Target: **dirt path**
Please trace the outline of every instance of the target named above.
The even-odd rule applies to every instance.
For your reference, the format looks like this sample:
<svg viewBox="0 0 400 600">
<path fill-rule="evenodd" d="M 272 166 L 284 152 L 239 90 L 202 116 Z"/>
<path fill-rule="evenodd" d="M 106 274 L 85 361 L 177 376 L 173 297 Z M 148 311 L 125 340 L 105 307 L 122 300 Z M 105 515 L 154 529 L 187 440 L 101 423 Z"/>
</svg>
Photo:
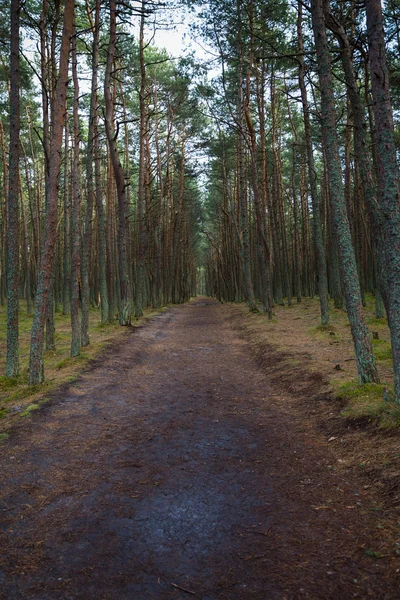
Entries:
<svg viewBox="0 0 400 600">
<path fill-rule="evenodd" d="M 398 563 L 392 556 L 377 559 L 366 554 L 377 542 L 377 530 L 373 512 L 368 511 L 368 496 L 360 482 L 336 472 L 329 446 L 283 407 L 285 403 L 249 354 L 248 347 L 223 317 L 223 308 L 206 300 L 172 309 L 127 338 L 122 345 L 58 397 L 0 450 L 0 597 L 6 599 L 48 599 L 122 600 L 199 598 L 203 600 L 241 599 L 286 600 L 309 598 L 346 600 L 352 598 L 394 599 L 399 597 Z"/>
</svg>

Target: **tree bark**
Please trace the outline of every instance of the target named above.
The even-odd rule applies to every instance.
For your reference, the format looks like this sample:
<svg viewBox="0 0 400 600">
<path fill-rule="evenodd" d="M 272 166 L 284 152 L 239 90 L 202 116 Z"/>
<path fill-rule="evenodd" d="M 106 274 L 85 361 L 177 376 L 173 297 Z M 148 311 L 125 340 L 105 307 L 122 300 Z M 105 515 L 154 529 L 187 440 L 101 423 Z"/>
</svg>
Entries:
<svg viewBox="0 0 400 600">
<path fill-rule="evenodd" d="M 79 85 L 77 73 L 76 27 L 74 22 L 73 34 L 71 40 L 71 47 L 72 73 L 74 93 L 73 98 L 73 156 L 72 179 L 72 243 L 71 296 L 71 327 L 72 331 L 71 346 L 71 357 L 79 356 L 81 347 L 81 331 L 79 319 L 79 287 L 81 268 L 81 243 L 80 220 L 81 190 L 79 171 L 79 146 L 80 142 L 79 121 Z"/>
<path fill-rule="evenodd" d="M 306 148 L 309 186 L 312 204 L 314 244 L 317 262 L 318 280 L 318 289 L 320 308 L 321 324 L 324 326 L 329 324 L 328 280 L 327 275 L 326 250 L 323 235 L 321 215 L 321 206 L 320 199 L 317 188 L 317 183 L 312 144 L 309 106 L 305 81 L 305 72 L 304 49 L 302 31 L 302 4 L 299 0 L 298 7 L 297 34 L 298 38 L 299 66 L 298 76 L 302 102 Z"/>
<path fill-rule="evenodd" d="M 62 156 L 61 151 L 62 137 L 65 115 L 68 75 L 69 50 L 73 24 L 74 8 L 74 0 L 66 0 L 65 6 L 63 31 L 60 54 L 59 74 L 57 84 L 54 108 L 52 118 L 53 123 L 50 147 L 50 167 L 47 191 L 47 208 L 45 234 L 38 277 L 34 316 L 32 325 L 29 372 L 29 381 L 30 385 L 42 382 L 44 377 L 43 358 L 44 328 L 49 288 L 51 281 L 57 229 L 57 215 L 59 176 Z"/>
<path fill-rule="evenodd" d="M 389 75 L 386 58 L 385 43 L 382 9 L 380 0 L 366 0 L 368 45 L 375 124 L 376 156 L 379 192 L 379 202 L 382 213 L 382 230 L 384 241 L 387 282 L 388 307 L 387 311 L 391 337 L 392 348 L 395 394 L 395 400 L 400 404 L 400 247 L 400 215 L 399 192 L 399 173 L 396 157 L 393 120 L 389 89 Z M 384 293 L 384 287 L 380 289 Z"/>
<path fill-rule="evenodd" d="M 334 223 L 337 233 L 337 240 L 341 264 L 341 269 L 344 286 L 346 305 L 352 333 L 355 350 L 358 375 L 361 383 L 374 382 L 380 382 L 372 350 L 372 344 L 363 314 L 357 267 L 352 242 L 344 195 L 342 175 L 337 141 L 335 108 L 329 49 L 326 34 L 323 6 L 323 0 L 312 0 L 311 6 L 312 16 L 312 22 L 317 58 L 318 74 L 321 93 L 322 128 L 326 153 L 328 173 Z"/>
<path fill-rule="evenodd" d="M 11 0 L 11 40 L 10 63 L 10 133 L 9 156 L 9 179 L 7 205 L 7 335 L 6 358 L 6 376 L 15 377 L 19 374 L 18 331 L 19 296 L 19 204 L 18 200 L 19 192 L 19 160 L 20 152 L 19 148 L 20 126 L 20 89 L 19 32 L 20 0 Z"/>
<path fill-rule="evenodd" d="M 116 46 L 116 0 L 110 0 L 110 32 L 104 83 L 105 111 L 105 120 L 106 132 L 112 166 L 117 190 L 119 219 L 118 226 L 118 266 L 120 297 L 118 316 L 120 326 L 131 325 L 132 309 L 132 295 L 127 256 L 126 208 L 125 178 L 123 169 L 120 161 L 117 143 L 117 135 L 114 129 L 113 116 L 112 77 Z"/>
</svg>

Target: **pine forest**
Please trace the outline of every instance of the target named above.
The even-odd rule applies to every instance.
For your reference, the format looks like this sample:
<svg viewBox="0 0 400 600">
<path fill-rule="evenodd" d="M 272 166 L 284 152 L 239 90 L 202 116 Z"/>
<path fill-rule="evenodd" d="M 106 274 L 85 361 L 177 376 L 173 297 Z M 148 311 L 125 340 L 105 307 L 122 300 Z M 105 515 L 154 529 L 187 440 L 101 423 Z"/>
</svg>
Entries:
<svg viewBox="0 0 400 600">
<path fill-rule="evenodd" d="M 117 320 L 122 327 L 143 314 L 143 308 L 185 302 L 199 291 L 225 302 L 246 302 L 251 311 L 263 311 L 272 319 L 274 305 L 298 303 L 305 297 L 319 296 L 321 325 L 329 326 L 329 300 L 347 312 L 354 345 L 360 383 L 380 381 L 363 312 L 366 294 L 374 294 L 377 319 L 387 316 L 392 346 L 395 400 L 400 402 L 400 216 L 397 157 L 398 141 L 397 104 L 400 7 L 395 0 L 386 3 L 383 15 L 379 0 L 366 0 L 365 4 L 314 0 L 311 4 L 247 1 L 176 4 L 99 2 L 64 2 L 2 4 L 1 92 L 0 302 L 7 305 L 7 378 L 19 375 L 18 320 L 21 309 L 33 316 L 30 345 L 29 382 L 34 385 L 44 380 L 43 353 L 55 346 L 54 312 L 71 315 L 71 357 L 89 344 L 89 311 L 97 307 L 103 324 Z M 153 42 L 158 27 L 174 32 L 177 9 L 193 17 L 192 32 L 203 39 L 209 53 L 201 57 L 194 52 L 176 58 Z"/>
<path fill-rule="evenodd" d="M 168 600 L 196 595 L 204 600 L 324 600 L 340 598 L 398 598 L 400 541 L 400 169 L 400 0 L 0 0 L 0 599 Z"/>
</svg>

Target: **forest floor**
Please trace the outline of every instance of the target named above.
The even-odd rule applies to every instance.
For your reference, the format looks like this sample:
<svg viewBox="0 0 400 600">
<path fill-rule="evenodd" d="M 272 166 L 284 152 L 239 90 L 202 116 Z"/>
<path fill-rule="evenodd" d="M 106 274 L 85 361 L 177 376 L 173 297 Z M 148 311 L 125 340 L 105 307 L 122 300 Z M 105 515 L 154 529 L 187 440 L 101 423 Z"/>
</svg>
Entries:
<svg viewBox="0 0 400 600">
<path fill-rule="evenodd" d="M 74 382 L 66 384 L 27 419 L 21 419 L 0 449 L 0 599 L 68 600 L 181 599 L 193 596 L 205 600 L 398 599 L 400 582 L 398 477 L 394 478 L 399 456 L 398 433 L 373 396 L 374 415 L 358 417 L 353 406 L 335 397 L 330 375 L 349 378 L 351 366 L 341 322 L 330 332 L 317 330 L 310 304 L 278 311 L 272 324 L 257 315 L 246 315 L 244 309 L 200 298 L 180 307 L 174 307 L 119 339 Z M 342 350 L 329 338 L 339 336 Z"/>
<path fill-rule="evenodd" d="M 81 350 L 81 354 L 74 358 L 70 357 L 71 335 L 71 318 L 69 314 L 64 315 L 60 312 L 55 312 L 55 348 L 44 352 L 44 360 L 45 382 L 40 385 L 29 385 L 28 380 L 30 340 L 32 321 L 32 316 L 27 314 L 25 301 L 20 301 L 19 326 L 19 357 L 20 375 L 15 378 L 0 377 L 0 442 L 8 437 L 10 430 L 19 422 L 29 417 L 49 400 L 49 394 L 61 385 L 75 380 L 83 370 L 107 348 L 110 344 L 115 343 L 126 335 L 126 328 L 120 327 L 117 320 L 112 323 L 103 324 L 100 319 L 100 311 L 92 308 L 89 313 L 89 330 L 90 344 Z M 5 373 L 6 353 L 6 341 L 7 319 L 5 306 L 0 306 L 0 373 Z M 146 309 L 142 318 L 134 320 L 134 328 L 139 326 L 166 308 L 160 309 Z"/>
</svg>

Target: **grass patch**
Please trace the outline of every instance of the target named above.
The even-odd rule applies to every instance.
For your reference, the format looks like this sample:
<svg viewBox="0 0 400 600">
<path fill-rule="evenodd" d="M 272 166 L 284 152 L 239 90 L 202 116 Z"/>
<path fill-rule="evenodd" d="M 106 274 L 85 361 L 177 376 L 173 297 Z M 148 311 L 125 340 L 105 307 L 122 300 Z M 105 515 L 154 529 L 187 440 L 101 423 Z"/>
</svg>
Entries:
<svg viewBox="0 0 400 600">
<path fill-rule="evenodd" d="M 40 408 L 40 404 L 38 403 L 34 403 L 29 405 L 20 413 L 22 417 L 32 416 L 31 415 L 32 413 Z"/>
<path fill-rule="evenodd" d="M 377 339 L 372 339 L 374 354 L 376 360 L 381 361 L 388 360 L 392 360 L 392 351 L 390 343 L 383 340 Z"/>
<path fill-rule="evenodd" d="M 335 332 L 336 330 L 334 326 L 332 324 L 324 325 L 321 324 L 312 329 L 317 333 L 328 333 Z"/>
<path fill-rule="evenodd" d="M 42 393 L 50 386 L 50 382 L 44 382 L 43 384 L 35 385 L 21 385 L 18 389 L 3 400 L 9 403 L 22 400 L 33 396 L 38 393 Z"/>
<path fill-rule="evenodd" d="M 320 324 L 307 329 L 307 333 L 315 338 L 322 340 L 334 339 L 337 340 L 341 338 L 338 332 L 338 328 L 333 324 L 323 325 Z"/>
<path fill-rule="evenodd" d="M 59 370 L 64 368 L 67 367 L 71 367 L 78 364 L 87 362 L 89 360 L 89 356 L 85 353 L 81 353 L 81 354 L 75 357 L 66 357 L 62 359 L 62 360 L 55 364 L 55 368 Z"/>
<path fill-rule="evenodd" d="M 0 392 L 5 392 L 13 388 L 19 384 L 19 379 L 17 378 L 9 378 L 5 376 L 1 376 L 0 379 Z"/>
<path fill-rule="evenodd" d="M 366 420 L 372 423 L 375 423 L 381 428 L 387 429 L 399 427 L 400 423 L 400 405 L 386 398 L 393 393 L 385 384 L 380 384 L 370 383 L 362 385 L 354 381 L 342 383 L 337 389 L 335 395 L 338 398 L 344 398 L 348 400 L 348 404 L 345 409 L 341 413 L 343 417 L 354 420 Z"/>
<path fill-rule="evenodd" d="M 9 412 L 10 412 L 8 408 L 4 407 L 1 407 L 0 410 L 0 419 L 4 418 Z"/>
<path fill-rule="evenodd" d="M 368 325 L 373 326 L 381 327 L 385 327 L 388 325 L 387 318 L 378 318 L 371 316 L 366 319 Z"/>
<path fill-rule="evenodd" d="M 0 444 L 5 442 L 8 438 L 10 436 L 6 433 L 0 433 Z"/>
</svg>

